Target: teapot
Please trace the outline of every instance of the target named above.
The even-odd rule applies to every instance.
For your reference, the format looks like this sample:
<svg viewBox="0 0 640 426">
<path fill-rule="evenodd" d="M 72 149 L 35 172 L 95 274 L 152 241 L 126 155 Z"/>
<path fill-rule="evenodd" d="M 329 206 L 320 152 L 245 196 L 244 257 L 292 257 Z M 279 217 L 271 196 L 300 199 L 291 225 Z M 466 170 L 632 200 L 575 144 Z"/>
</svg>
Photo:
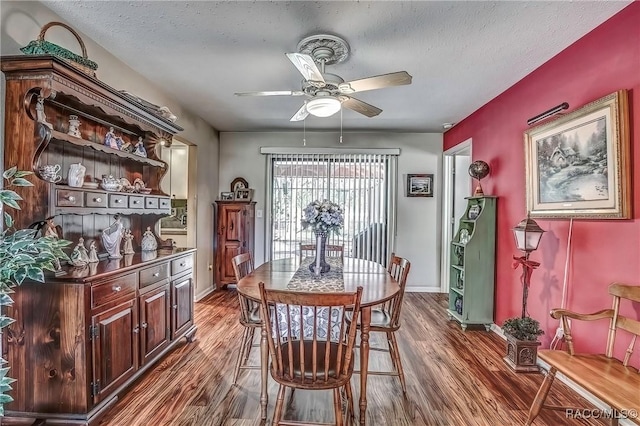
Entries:
<svg viewBox="0 0 640 426">
<path fill-rule="evenodd" d="M 38 171 L 41 178 L 49 182 L 55 183 L 59 182 L 62 178 L 59 174 L 61 167 L 59 164 L 55 164 L 51 165 L 43 165 L 38 167 Z"/>
<path fill-rule="evenodd" d="M 119 179 L 116 178 L 112 175 L 103 175 L 102 178 L 101 187 L 106 190 L 109 191 L 119 191 L 122 189 L 122 185 Z"/>
<path fill-rule="evenodd" d="M 70 164 L 67 181 L 70 187 L 81 187 L 84 183 L 86 168 L 80 163 Z"/>
</svg>

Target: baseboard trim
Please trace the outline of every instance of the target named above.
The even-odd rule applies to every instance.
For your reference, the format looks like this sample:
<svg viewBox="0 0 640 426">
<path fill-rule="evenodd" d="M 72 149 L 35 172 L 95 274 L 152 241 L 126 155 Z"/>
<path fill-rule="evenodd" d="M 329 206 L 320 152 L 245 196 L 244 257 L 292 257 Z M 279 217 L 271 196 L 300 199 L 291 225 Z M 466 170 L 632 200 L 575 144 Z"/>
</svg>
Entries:
<svg viewBox="0 0 640 426">
<path fill-rule="evenodd" d="M 608 410 L 611 408 L 602 401 L 561 373 L 557 371 L 556 376 L 556 380 L 559 380 L 596 407 L 601 410 Z M 494 323 L 491 327 L 491 330 L 504 340 L 506 341 L 506 337 L 502 329 Z M 548 371 L 550 367 L 547 363 L 539 359 L 538 358 L 537 364 L 543 371 Z M 634 424 L 630 419 L 619 419 L 619 426 L 633 426 Z"/>
<path fill-rule="evenodd" d="M 214 286 L 213 286 L 206 289 L 202 292 L 196 295 L 195 295 L 194 299 L 196 303 L 197 302 L 203 299 L 214 291 L 215 291 L 216 287 Z"/>
<path fill-rule="evenodd" d="M 406 292 L 419 293 L 441 293 L 442 291 L 440 287 L 420 286 L 407 286 L 405 290 Z"/>
</svg>

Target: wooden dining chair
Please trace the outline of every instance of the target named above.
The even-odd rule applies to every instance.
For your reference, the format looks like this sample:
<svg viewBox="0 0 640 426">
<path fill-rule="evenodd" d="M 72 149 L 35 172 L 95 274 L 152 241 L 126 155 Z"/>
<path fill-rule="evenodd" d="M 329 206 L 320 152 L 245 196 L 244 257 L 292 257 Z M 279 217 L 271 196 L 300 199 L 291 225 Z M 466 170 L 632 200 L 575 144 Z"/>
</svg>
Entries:
<svg viewBox="0 0 640 426">
<path fill-rule="evenodd" d="M 382 332 L 386 333 L 388 349 L 371 347 L 370 350 L 389 352 L 394 372 L 368 371 L 367 374 L 372 375 L 398 376 L 400 381 L 403 392 L 406 396 L 406 384 L 400 354 L 397 343 L 395 333 L 400 327 L 400 318 L 403 299 L 408 275 L 411 265 L 409 261 L 392 253 L 387 270 L 392 277 L 399 283 L 400 290 L 392 299 L 381 305 L 375 306 L 371 312 L 371 321 L 370 332 Z M 354 373 L 358 374 L 361 372 L 357 371 Z"/>
<path fill-rule="evenodd" d="M 258 344 L 253 345 L 254 331 L 262 325 L 259 309 L 259 304 L 250 300 L 243 296 L 238 292 L 239 303 L 240 307 L 240 323 L 244 328 L 237 360 L 234 371 L 233 380 L 233 384 L 236 384 L 239 373 L 241 369 L 260 369 L 260 365 L 247 365 L 248 359 L 250 355 L 251 348 L 259 346 Z M 232 264 L 235 274 L 236 282 L 253 271 L 254 267 L 252 258 L 250 253 L 243 253 L 232 258 Z"/>
<path fill-rule="evenodd" d="M 290 424 L 310 424 L 282 421 L 285 392 L 286 388 L 312 390 L 333 390 L 334 409 L 337 425 L 344 425 L 340 390 L 344 389 L 347 400 L 347 423 L 354 420 L 353 396 L 350 381 L 353 371 L 354 348 L 357 331 L 355 321 L 347 325 L 345 313 L 347 309 L 353 310 L 353 316 L 357 319 L 359 315 L 362 287 L 358 287 L 356 293 L 321 293 L 268 290 L 261 281 L 259 285 L 261 300 L 261 310 L 265 323 L 266 332 L 271 360 L 270 368 L 271 376 L 280 384 L 273 419 L 273 425 Z"/>
<path fill-rule="evenodd" d="M 344 261 L 344 246 L 342 245 L 327 244 L 325 250 L 326 257 L 339 257 Z M 316 244 L 308 244 L 300 243 L 299 250 L 299 258 L 300 264 L 304 258 L 310 256 L 315 256 L 316 248 Z"/>
</svg>

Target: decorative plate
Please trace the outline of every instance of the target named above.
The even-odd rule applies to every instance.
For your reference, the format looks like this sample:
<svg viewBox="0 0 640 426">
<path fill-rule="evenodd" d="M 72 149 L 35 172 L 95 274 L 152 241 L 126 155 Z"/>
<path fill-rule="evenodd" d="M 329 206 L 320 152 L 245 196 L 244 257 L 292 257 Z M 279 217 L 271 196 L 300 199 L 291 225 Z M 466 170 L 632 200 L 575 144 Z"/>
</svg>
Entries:
<svg viewBox="0 0 640 426">
<path fill-rule="evenodd" d="M 462 244 L 466 244 L 468 243 L 470 239 L 470 235 L 468 230 L 467 229 L 463 229 L 460 231 L 459 238 L 459 242 Z"/>
<path fill-rule="evenodd" d="M 477 204 L 475 205 L 474 205 L 469 208 L 468 215 L 469 219 L 474 220 L 479 216 L 481 210 L 481 206 Z"/>
<path fill-rule="evenodd" d="M 232 181 L 231 186 L 231 190 L 234 194 L 237 189 L 245 189 L 249 188 L 248 182 L 243 178 L 241 177 L 237 177 Z"/>
</svg>

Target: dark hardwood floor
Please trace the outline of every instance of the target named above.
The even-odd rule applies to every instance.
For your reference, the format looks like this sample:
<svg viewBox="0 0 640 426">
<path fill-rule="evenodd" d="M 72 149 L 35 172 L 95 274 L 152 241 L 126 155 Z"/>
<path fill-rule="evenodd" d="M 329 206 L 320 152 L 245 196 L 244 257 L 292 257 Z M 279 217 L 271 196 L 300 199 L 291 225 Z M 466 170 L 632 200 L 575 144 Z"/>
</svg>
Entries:
<svg viewBox="0 0 640 426">
<path fill-rule="evenodd" d="M 448 321 L 445 311 L 446 294 L 406 294 L 402 323 L 398 338 L 407 381 L 408 399 L 403 399 L 398 378 L 381 376 L 369 377 L 367 424 L 374 426 L 423 425 L 433 426 L 456 425 L 524 425 L 529 406 L 543 378 L 542 374 L 514 374 L 503 363 L 504 341 L 493 333 L 482 330 L 462 332 L 457 323 Z M 101 426 L 146 425 L 221 425 L 244 426 L 260 424 L 259 387 L 259 370 L 243 370 L 236 387 L 230 383 L 242 330 L 237 317 L 237 297 L 234 290 L 221 290 L 196 304 L 197 341 L 179 346 L 126 392 L 102 420 Z M 285 419 L 333 422 L 331 392 L 297 390 L 288 404 Z M 547 403 L 575 406 L 590 406 L 587 402 L 556 380 Z M 566 419 L 563 413 L 545 410 L 535 422 L 537 426 L 604 424 Z M 376 368 L 391 368 L 387 353 L 373 351 L 370 365 Z M 269 416 L 273 413 L 277 386 L 271 379 L 269 387 Z M 384 344 L 381 336 L 372 334 L 372 345 Z M 259 361 L 259 351 L 254 347 L 251 358 L 255 364 Z M 356 399 L 359 395 L 356 375 L 352 380 Z"/>
</svg>

